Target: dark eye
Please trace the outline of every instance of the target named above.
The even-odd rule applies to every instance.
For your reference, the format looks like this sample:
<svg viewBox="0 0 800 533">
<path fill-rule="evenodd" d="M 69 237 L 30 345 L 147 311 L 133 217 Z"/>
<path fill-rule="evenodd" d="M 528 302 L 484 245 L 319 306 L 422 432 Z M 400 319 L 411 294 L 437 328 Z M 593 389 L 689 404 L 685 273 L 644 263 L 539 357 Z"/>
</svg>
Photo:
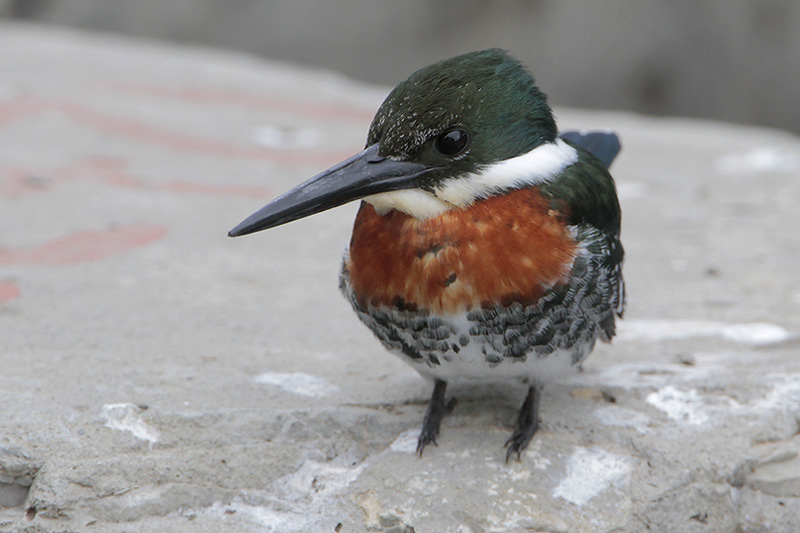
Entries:
<svg viewBox="0 0 800 533">
<path fill-rule="evenodd" d="M 469 135 L 464 129 L 458 128 L 454 128 L 445 131 L 436 138 L 435 145 L 436 149 L 445 156 L 454 156 L 464 151 L 469 142 Z"/>
</svg>

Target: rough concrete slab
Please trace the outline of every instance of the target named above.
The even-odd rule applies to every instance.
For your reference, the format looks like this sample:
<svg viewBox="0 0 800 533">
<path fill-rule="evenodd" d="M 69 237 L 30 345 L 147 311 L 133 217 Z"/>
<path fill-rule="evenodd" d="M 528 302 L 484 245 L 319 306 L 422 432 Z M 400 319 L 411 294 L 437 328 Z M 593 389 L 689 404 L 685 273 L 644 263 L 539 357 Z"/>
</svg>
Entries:
<svg viewBox="0 0 800 533">
<path fill-rule="evenodd" d="M 543 428 L 520 461 L 505 465 L 502 444 L 509 434 L 524 391 L 513 385 L 454 387 L 460 405 L 445 421 L 440 442 L 418 459 L 412 449 L 431 386 L 387 353 L 357 320 L 336 288 L 340 254 L 347 243 L 354 205 L 249 238 L 228 240 L 225 232 L 275 194 L 361 148 L 370 117 L 388 89 L 363 86 L 337 76 L 210 50 L 192 49 L 28 26 L 1 24 L 0 31 L 0 521 L 1 531 L 384 531 L 797 531 L 800 527 L 798 414 L 800 403 L 800 277 L 800 139 L 785 133 L 715 123 L 558 109 L 562 127 L 613 128 L 623 137 L 624 151 L 614 169 L 623 205 L 629 307 L 614 345 L 598 347 L 582 373 L 546 389 L 542 403 Z"/>
</svg>

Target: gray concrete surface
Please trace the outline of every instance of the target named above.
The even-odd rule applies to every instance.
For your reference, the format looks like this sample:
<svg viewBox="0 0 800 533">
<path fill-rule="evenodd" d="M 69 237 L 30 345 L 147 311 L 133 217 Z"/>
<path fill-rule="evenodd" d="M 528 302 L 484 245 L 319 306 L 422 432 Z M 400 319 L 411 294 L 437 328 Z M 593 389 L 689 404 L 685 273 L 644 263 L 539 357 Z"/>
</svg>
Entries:
<svg viewBox="0 0 800 533">
<path fill-rule="evenodd" d="M 1 24 L 0 40 L 0 530 L 36 532 L 88 531 L 467 532 L 558 531 L 795 531 L 800 529 L 800 344 L 800 281 L 796 270 L 800 255 L 800 139 L 789 134 L 714 123 L 557 109 L 562 127 L 615 128 L 625 148 L 614 169 L 623 205 L 629 308 L 614 345 L 597 347 L 582 373 L 546 389 L 542 406 L 543 428 L 520 462 L 504 465 L 502 444 L 510 432 L 523 391 L 513 385 L 453 388 L 461 403 L 445 422 L 440 442 L 420 459 L 413 454 L 414 441 L 430 392 L 429 385 L 385 351 L 353 315 L 335 287 L 341 254 L 356 207 L 352 205 L 247 239 L 228 240 L 225 232 L 275 194 L 360 148 L 372 113 L 387 91 L 328 74 L 212 50 L 183 48 L 27 26 Z"/>
<path fill-rule="evenodd" d="M 0 15 L 135 36 L 224 47 L 259 54 L 264 57 L 335 70 L 362 81 L 394 85 L 409 72 L 448 56 L 491 47 L 506 47 L 533 69 L 555 104 L 632 111 L 650 114 L 692 116 L 782 128 L 800 133 L 800 108 L 797 104 L 797 88 L 800 84 L 800 4 L 795 0 L 722 0 L 655 2 L 631 2 L 627 0 L 521 0 L 490 2 L 483 0 L 406 0 L 402 2 L 377 2 L 373 0 L 297 0 L 290 2 L 239 0 L 136 0 L 0 0 Z"/>
</svg>

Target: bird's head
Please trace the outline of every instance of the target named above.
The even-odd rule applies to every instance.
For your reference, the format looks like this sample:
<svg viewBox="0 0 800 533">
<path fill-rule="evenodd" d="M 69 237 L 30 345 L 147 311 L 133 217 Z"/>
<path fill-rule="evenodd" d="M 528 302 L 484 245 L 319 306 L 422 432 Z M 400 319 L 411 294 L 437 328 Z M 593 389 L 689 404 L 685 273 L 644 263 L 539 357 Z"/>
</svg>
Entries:
<svg viewBox="0 0 800 533">
<path fill-rule="evenodd" d="M 274 227 L 362 198 L 373 205 L 379 214 L 396 208 L 418 218 L 435 216 L 451 209 L 465 207 L 480 198 L 550 178 L 577 158 L 575 149 L 557 139 L 557 129 L 545 95 L 537 88 L 532 77 L 518 61 L 501 49 L 488 49 L 451 58 L 420 69 L 393 89 L 378 110 L 369 129 L 366 149 L 308 180 L 274 200 L 230 231 L 229 236 L 239 236 Z"/>
</svg>

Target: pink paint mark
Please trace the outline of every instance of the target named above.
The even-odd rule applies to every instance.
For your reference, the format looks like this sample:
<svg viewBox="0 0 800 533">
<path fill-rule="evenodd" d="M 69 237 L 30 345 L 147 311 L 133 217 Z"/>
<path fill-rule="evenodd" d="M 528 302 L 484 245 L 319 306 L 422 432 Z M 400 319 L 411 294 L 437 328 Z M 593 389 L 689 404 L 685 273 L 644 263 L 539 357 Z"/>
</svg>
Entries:
<svg viewBox="0 0 800 533">
<path fill-rule="evenodd" d="M 14 284 L 10 282 L 6 281 L 0 280 L 0 304 L 14 299 L 19 297 L 21 293 L 20 289 Z"/>
<path fill-rule="evenodd" d="M 266 160 L 289 166 L 327 166 L 350 155 L 339 151 L 316 151 L 310 154 L 303 151 L 276 150 L 254 145 L 242 145 L 229 142 L 176 131 L 143 121 L 127 117 L 107 114 L 73 102 L 32 98 L 24 98 L 0 104 L 0 127 L 6 127 L 9 123 L 38 114 L 54 112 L 66 116 L 72 121 L 100 132 L 133 141 L 158 146 L 180 152 L 236 159 L 251 159 Z"/>
<path fill-rule="evenodd" d="M 87 230 L 62 237 L 32 248 L 14 249 L 0 246 L 0 265 L 38 265 L 65 266 L 98 261 L 113 256 L 150 244 L 165 237 L 168 232 L 167 227 L 141 224 L 126 226 L 104 231 Z"/>
<path fill-rule="evenodd" d="M 42 110 L 42 103 L 36 101 L 32 98 L 21 98 L 0 103 L 0 127 L 5 127 L 10 124 L 28 117 Z"/>
<path fill-rule="evenodd" d="M 5 197 L 13 198 L 33 193 L 39 192 L 47 188 L 46 182 L 33 178 L 31 174 L 22 169 L 0 165 L 0 196 Z"/>
<path fill-rule="evenodd" d="M 0 127 L 19 120 L 26 117 L 36 110 L 36 106 L 31 103 L 27 98 L 23 100 L 14 100 L 0 103 Z"/>
<path fill-rule="evenodd" d="M 129 94 L 137 94 L 154 97 L 172 99 L 199 104 L 230 105 L 252 109 L 261 109 L 273 112 L 283 112 L 312 120 L 327 121 L 338 121 L 343 120 L 362 121 L 368 123 L 372 120 L 375 110 L 349 104 L 323 103 L 312 100 L 302 100 L 273 95 L 254 94 L 230 89 L 156 86 L 152 85 L 128 83 L 114 83 L 108 85 L 112 90 Z"/>
<path fill-rule="evenodd" d="M 197 183 L 180 180 L 158 181 L 148 181 L 133 175 L 128 168 L 128 163 L 121 159 L 104 156 L 90 156 L 64 166 L 42 171 L 27 171 L 17 168 L 0 166 L 0 197 L 14 198 L 45 191 L 56 185 L 75 180 L 83 179 L 96 180 L 112 187 L 160 191 L 182 194 L 200 194 L 266 198 L 274 197 L 274 192 L 271 188 L 227 183 Z"/>
<path fill-rule="evenodd" d="M 234 184 L 209 184 L 197 183 L 179 180 L 171 180 L 164 182 L 148 182 L 132 175 L 127 168 L 127 163 L 119 159 L 102 156 L 93 156 L 86 161 L 87 169 L 95 175 L 104 183 L 114 186 L 124 188 L 143 189 L 172 192 L 181 194 L 190 193 L 252 197 L 271 197 L 275 194 L 269 187 L 249 186 Z"/>
</svg>

